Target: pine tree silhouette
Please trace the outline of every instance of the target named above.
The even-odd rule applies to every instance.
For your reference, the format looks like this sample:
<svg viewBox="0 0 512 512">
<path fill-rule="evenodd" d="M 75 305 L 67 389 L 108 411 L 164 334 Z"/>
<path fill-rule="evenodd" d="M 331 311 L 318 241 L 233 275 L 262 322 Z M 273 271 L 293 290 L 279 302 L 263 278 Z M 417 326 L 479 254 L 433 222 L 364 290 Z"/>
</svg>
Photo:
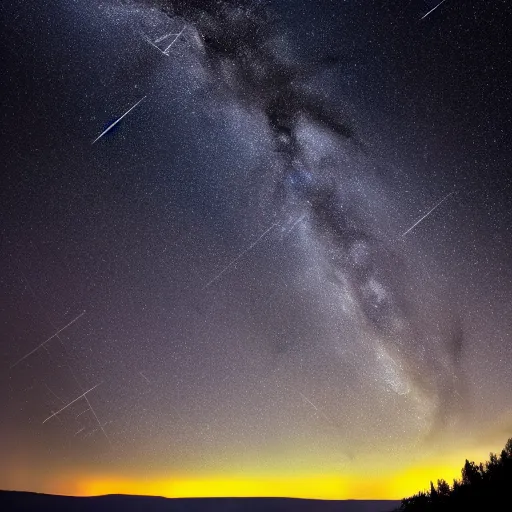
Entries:
<svg viewBox="0 0 512 512">
<path fill-rule="evenodd" d="M 437 488 L 430 481 L 430 491 L 417 493 L 411 497 L 402 499 L 401 505 L 397 510 L 401 512 L 452 511 L 452 510 L 471 511 L 504 510 L 512 510 L 512 503 L 510 497 L 510 491 L 512 484 L 512 437 L 507 442 L 499 457 L 491 452 L 488 462 L 477 464 L 466 459 L 465 463 L 461 471 L 461 480 L 454 480 L 452 488 L 446 481 L 441 479 L 437 481 Z"/>
</svg>

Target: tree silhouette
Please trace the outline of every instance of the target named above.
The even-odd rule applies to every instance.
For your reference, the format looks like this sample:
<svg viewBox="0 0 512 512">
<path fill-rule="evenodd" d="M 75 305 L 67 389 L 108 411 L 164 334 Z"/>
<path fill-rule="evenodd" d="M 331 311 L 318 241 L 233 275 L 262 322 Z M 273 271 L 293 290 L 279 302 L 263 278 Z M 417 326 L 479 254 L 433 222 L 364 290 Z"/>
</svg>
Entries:
<svg viewBox="0 0 512 512">
<path fill-rule="evenodd" d="M 397 510 L 401 512 L 447 511 L 456 510 L 474 511 L 495 510 L 507 510 L 512 509 L 510 502 L 510 491 L 512 484 L 512 437 L 507 442 L 499 457 L 495 454 L 491 453 L 487 462 L 478 465 L 474 462 L 466 460 L 461 472 L 461 480 L 454 480 L 452 489 L 444 479 L 437 480 L 437 487 L 430 481 L 430 492 L 420 492 L 408 498 L 402 499 L 401 505 Z M 508 508 L 505 503 L 509 503 Z"/>
<path fill-rule="evenodd" d="M 444 499 L 449 496 L 450 492 L 450 487 L 448 483 L 443 479 L 441 479 L 437 481 L 437 492 L 438 496 L 442 499 Z"/>
<path fill-rule="evenodd" d="M 512 438 L 509 438 L 505 446 L 504 451 L 505 453 L 508 458 L 512 458 Z"/>
<path fill-rule="evenodd" d="M 466 458 L 465 464 L 462 470 L 462 483 L 465 485 L 476 485 L 479 481 L 481 477 L 479 469 L 474 462 L 469 462 Z"/>
</svg>

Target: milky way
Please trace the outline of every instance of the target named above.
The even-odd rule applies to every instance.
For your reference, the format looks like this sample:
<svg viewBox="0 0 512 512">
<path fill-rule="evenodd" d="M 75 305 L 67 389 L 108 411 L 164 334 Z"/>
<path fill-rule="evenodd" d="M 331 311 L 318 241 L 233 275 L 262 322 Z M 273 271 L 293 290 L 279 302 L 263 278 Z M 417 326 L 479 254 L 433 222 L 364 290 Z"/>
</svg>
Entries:
<svg viewBox="0 0 512 512">
<path fill-rule="evenodd" d="M 277 190 L 284 190 L 285 211 L 288 206 L 286 199 L 297 209 L 306 214 L 308 231 L 302 243 L 314 246 L 323 272 L 354 305 L 349 315 L 340 310 L 334 314 L 349 317 L 371 341 L 382 364 L 382 378 L 396 392 L 406 394 L 409 390 L 409 380 L 434 401 L 439 421 L 445 421 L 448 409 L 453 410 L 453 402 L 464 399 L 456 385 L 462 380 L 456 360 L 462 348 L 462 334 L 453 332 L 459 313 L 454 311 L 451 318 L 440 325 L 435 333 L 426 332 L 418 310 L 423 301 L 410 293 L 413 277 L 397 247 L 372 232 L 371 220 L 367 221 L 356 213 L 353 204 L 362 202 L 359 196 L 366 193 L 364 186 L 349 193 L 355 186 L 343 172 L 349 166 L 356 166 L 348 159 L 344 162 L 336 161 L 336 151 L 344 152 L 334 140 L 331 148 L 323 148 L 322 137 L 349 139 L 354 138 L 348 120 L 342 119 L 333 104 L 328 106 L 324 92 L 307 86 L 306 78 L 321 70 L 322 61 L 337 62 L 336 57 L 322 58 L 313 63 L 287 57 L 288 52 L 281 47 L 289 43 L 281 34 L 282 29 L 276 21 L 276 14 L 261 4 L 241 6 L 239 2 L 163 2 L 162 7 L 171 17 L 178 16 L 191 23 L 199 49 L 203 54 L 205 67 L 233 96 L 254 105 L 267 120 L 276 156 L 275 175 L 268 179 Z M 307 131 L 324 130 L 310 143 L 311 151 L 307 149 Z M 355 175 L 365 172 L 364 164 L 352 170 Z M 461 336 L 461 342 L 454 347 L 453 336 Z M 275 204 L 261 204 L 262 209 L 271 209 Z M 381 237 L 392 237 L 394 233 L 380 233 Z M 387 353 L 392 349 L 394 358 Z"/>
<path fill-rule="evenodd" d="M 18 470 L 0 480 L 2 487 L 60 490 L 50 475 L 42 479 L 39 467 L 51 466 L 48 475 L 70 474 L 65 493 L 96 489 L 78 483 L 148 478 L 152 480 L 297 475 L 375 475 L 403 471 L 417 462 L 448 466 L 442 455 L 501 446 L 511 415 L 509 228 L 506 125 L 499 117 L 507 96 L 499 89 L 472 113 L 472 81 L 463 75 L 468 66 L 487 80 L 499 80 L 477 60 L 452 57 L 468 99 L 452 98 L 452 74 L 445 74 L 446 85 L 430 78 L 443 69 L 445 26 L 465 26 L 449 3 L 420 19 L 436 2 L 418 2 L 368 13 L 364 3 L 294 2 L 111 1 L 76 4 L 56 2 L 42 10 L 33 3 L 8 8 L 8 48 L 18 57 L 19 67 L 9 69 L 5 135 L 11 152 L 3 199 L 2 321 L 5 326 L 1 402 L 9 413 L 0 427 L 8 465 Z M 487 9 L 482 20 L 498 20 L 499 9 Z M 26 448 L 6 446 L 14 435 Z M 483 52 L 476 38 L 472 52 Z M 338 496 L 360 496 L 356 490 Z M 26 470 L 29 457 L 37 461 Z"/>
</svg>

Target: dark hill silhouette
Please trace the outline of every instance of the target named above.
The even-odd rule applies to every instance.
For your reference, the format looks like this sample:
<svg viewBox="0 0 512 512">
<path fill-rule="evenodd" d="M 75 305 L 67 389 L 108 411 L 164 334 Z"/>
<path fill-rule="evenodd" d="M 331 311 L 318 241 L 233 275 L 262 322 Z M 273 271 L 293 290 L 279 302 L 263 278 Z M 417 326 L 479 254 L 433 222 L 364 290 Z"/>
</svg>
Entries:
<svg viewBox="0 0 512 512">
<path fill-rule="evenodd" d="M 110 495 L 84 498 L 11 491 L 0 491 L 0 509 L 4 512 L 48 512 L 111 512 L 115 511 L 130 512 L 264 512 L 389 512 L 398 505 L 399 501 L 377 500 L 356 500 L 330 501 L 281 498 L 192 498 L 174 499 L 155 497 L 124 495 Z"/>
<path fill-rule="evenodd" d="M 489 461 L 478 465 L 466 459 L 464 466 L 461 471 L 461 480 L 454 480 L 452 487 L 444 480 L 438 480 L 437 487 L 430 481 L 430 492 L 420 492 L 411 497 L 403 499 L 397 511 L 407 512 L 448 511 L 454 510 L 469 511 L 485 511 L 512 510 L 512 438 L 510 438 L 499 456 L 491 452 Z"/>
</svg>

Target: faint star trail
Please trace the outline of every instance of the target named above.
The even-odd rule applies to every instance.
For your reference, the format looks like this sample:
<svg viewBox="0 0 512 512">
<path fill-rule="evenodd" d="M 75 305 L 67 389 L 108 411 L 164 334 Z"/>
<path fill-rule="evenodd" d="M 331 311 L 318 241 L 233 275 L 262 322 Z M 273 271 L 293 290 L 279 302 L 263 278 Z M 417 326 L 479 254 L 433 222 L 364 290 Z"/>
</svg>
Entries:
<svg viewBox="0 0 512 512">
<path fill-rule="evenodd" d="M 145 380 L 150 384 L 151 384 L 151 381 L 144 375 L 142 371 L 139 372 L 139 373 L 144 379 Z"/>
<path fill-rule="evenodd" d="M 168 38 L 172 35 L 177 35 L 176 33 L 170 32 L 160 37 L 155 40 L 155 44 L 157 44 L 163 41 Z"/>
<path fill-rule="evenodd" d="M 89 437 L 91 436 L 99 430 L 99 428 L 94 428 L 93 430 L 88 433 L 84 435 L 84 439 Z"/>
<path fill-rule="evenodd" d="M 306 216 L 306 214 L 304 214 L 299 217 L 299 218 L 295 220 L 289 229 L 284 233 L 283 238 L 286 238 L 296 227 L 297 226 L 303 221 Z"/>
<path fill-rule="evenodd" d="M 41 348 L 52 339 L 58 336 L 61 332 L 74 323 L 85 314 L 85 311 L 84 311 L 74 319 L 65 326 L 63 327 L 54 334 L 30 352 L 24 356 L 15 363 L 10 366 L 10 369 L 14 368 L 14 367 L 34 353 Z"/>
<path fill-rule="evenodd" d="M 166 53 L 159 47 L 153 42 L 151 40 L 148 36 L 144 35 L 143 36 L 144 40 L 148 42 L 149 44 L 155 48 L 161 53 L 166 56 L 170 56 Z"/>
<path fill-rule="evenodd" d="M 317 412 L 318 410 L 318 408 L 304 395 L 300 392 L 299 393 L 303 399 L 307 401 Z"/>
<path fill-rule="evenodd" d="M 64 399 L 63 401 L 57 394 L 52 391 L 46 383 L 45 382 L 45 386 L 52 395 L 56 398 L 62 403 L 64 403 Z"/>
<path fill-rule="evenodd" d="M 88 408 L 77 415 L 76 418 L 89 411 L 92 413 L 103 433 L 112 447 L 112 443 L 110 439 L 107 435 L 97 415 L 89 401 L 86 395 L 90 390 L 79 397 L 83 396 L 86 401 Z M 45 316 L 52 327 L 56 329 L 41 301 L 30 284 L 22 270 L 20 269 L 21 274 L 30 291 L 39 305 Z M 59 334 L 61 332 L 66 328 L 73 323 L 85 313 L 85 310 L 81 314 L 64 327 L 56 332 L 57 333 L 52 336 L 57 338 L 67 356 L 70 357 L 66 347 Z M 81 390 L 81 386 L 71 366 L 68 364 L 68 368 L 79 390 Z M 51 337 L 42 344 L 46 348 L 45 343 L 53 337 Z M 56 415 L 61 411 L 57 411 Z M 61 421 L 57 415 L 59 422 Z M 64 403 L 64 402 L 61 398 L 61 402 Z M 53 392 L 48 388 L 50 392 Z M 25 358 L 28 357 L 29 353 Z"/>
<path fill-rule="evenodd" d="M 230 268 L 241 258 L 261 241 L 266 234 L 272 230 L 280 222 L 276 221 L 266 230 L 260 235 L 256 241 L 251 244 L 248 248 L 243 251 L 234 259 L 220 272 L 203 287 L 203 290 L 207 288 L 216 281 Z"/>
<path fill-rule="evenodd" d="M 103 433 L 107 439 L 110 445 L 112 446 L 112 443 L 110 439 L 106 433 L 96 413 L 88 399 L 86 395 L 89 391 L 87 391 L 83 396 L 89 408 L 88 410 L 90 410 L 97 422 Z M 68 366 L 69 370 L 79 389 L 81 390 L 81 386 L 76 376 L 71 367 L 72 366 Z M 65 347 L 64 348 L 66 351 Z"/>
<path fill-rule="evenodd" d="M 81 429 L 76 432 L 75 432 L 74 436 L 78 435 L 80 433 L 85 430 L 86 427 L 82 427 Z"/>
<path fill-rule="evenodd" d="M 298 392 L 302 398 L 306 401 L 314 408 L 316 412 L 320 415 L 330 424 L 336 428 L 339 428 L 335 421 L 334 421 L 329 417 L 320 409 L 309 399 L 302 393 Z"/>
<path fill-rule="evenodd" d="M 176 36 L 173 40 L 164 51 L 164 54 L 168 55 L 168 53 L 167 53 L 174 44 L 178 39 L 181 35 L 185 29 L 185 24 L 182 29 Z"/>
<path fill-rule="evenodd" d="M 402 237 L 404 237 L 426 218 L 445 201 L 449 197 L 455 193 L 456 192 L 452 192 L 448 194 L 431 208 L 427 213 L 423 216 L 408 229 L 402 234 Z"/>
<path fill-rule="evenodd" d="M 72 401 L 56 412 L 51 415 L 43 421 L 43 424 L 47 422 L 47 421 L 60 413 L 76 402 L 83 397 L 87 400 L 86 395 L 100 385 L 101 384 L 97 384 Z"/>
</svg>

